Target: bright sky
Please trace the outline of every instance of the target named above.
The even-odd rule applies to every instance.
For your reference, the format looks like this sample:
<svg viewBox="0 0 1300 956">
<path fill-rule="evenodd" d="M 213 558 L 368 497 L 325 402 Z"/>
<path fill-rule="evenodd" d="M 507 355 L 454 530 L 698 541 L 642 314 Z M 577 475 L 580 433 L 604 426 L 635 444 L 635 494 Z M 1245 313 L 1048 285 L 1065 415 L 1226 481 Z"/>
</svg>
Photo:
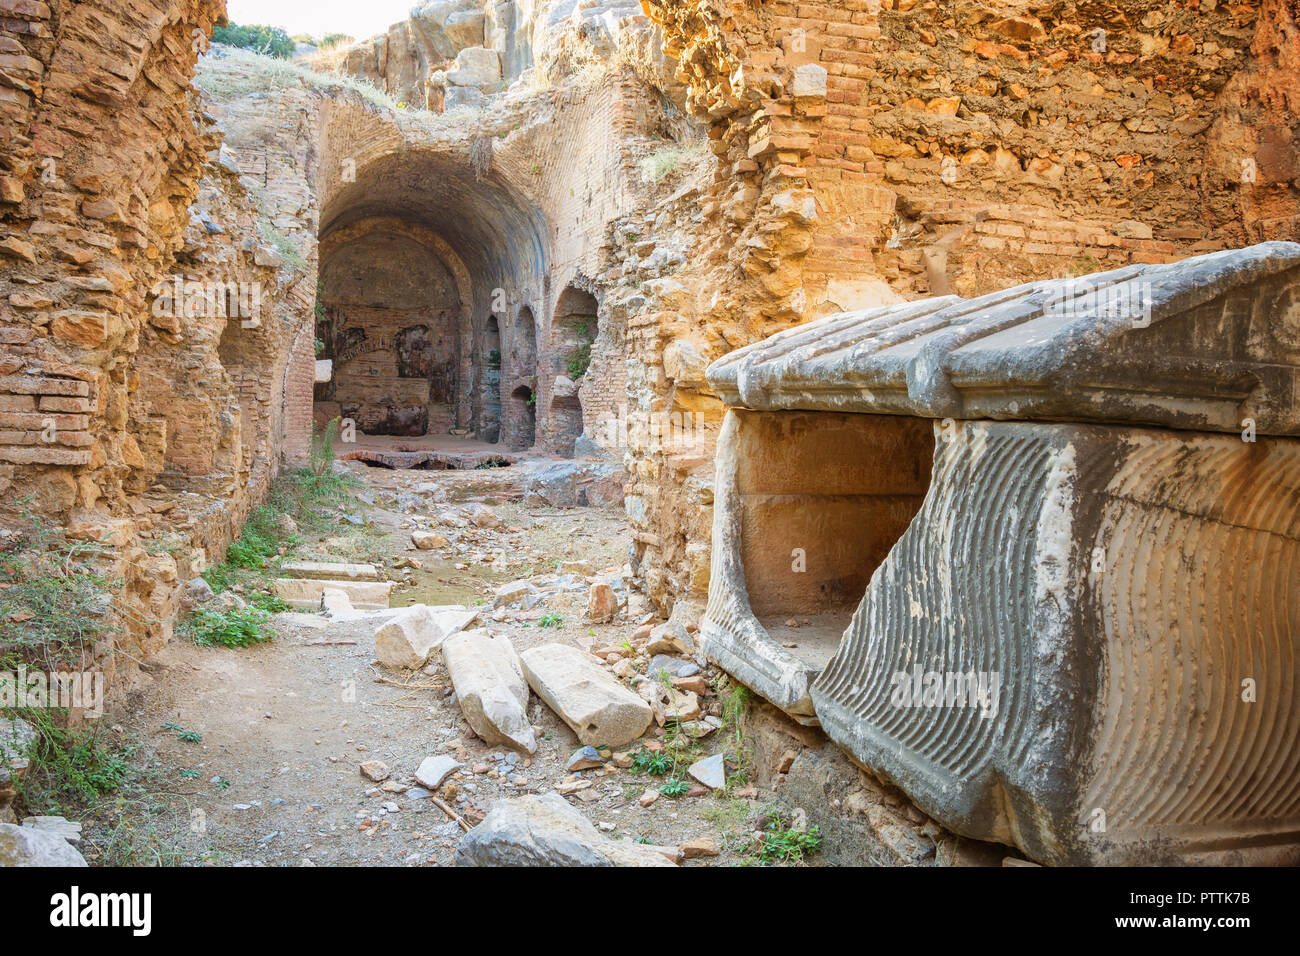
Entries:
<svg viewBox="0 0 1300 956">
<path fill-rule="evenodd" d="M 243 25 L 255 24 L 283 27 L 290 35 L 309 34 L 318 38 L 330 33 L 344 33 L 363 39 L 385 31 L 389 25 L 406 19 L 418 0 L 227 0 L 227 13 L 232 22 Z"/>
</svg>

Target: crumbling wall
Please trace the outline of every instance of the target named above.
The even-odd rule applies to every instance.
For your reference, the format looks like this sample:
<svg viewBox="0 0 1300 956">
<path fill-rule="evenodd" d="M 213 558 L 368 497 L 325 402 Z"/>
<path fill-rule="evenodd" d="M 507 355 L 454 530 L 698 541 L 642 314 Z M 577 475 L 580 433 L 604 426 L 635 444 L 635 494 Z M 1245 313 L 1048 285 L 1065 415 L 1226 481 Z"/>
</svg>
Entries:
<svg viewBox="0 0 1300 956">
<path fill-rule="evenodd" d="M 191 84 L 198 55 L 222 9 L 218 3 L 180 2 L 143 7 L 106 1 L 74 3 L 9 3 L 0 25 L 5 84 L 0 89 L 0 126 L 4 139 L 0 233 L 0 489 L 8 494 L 0 518 L 7 527 L 30 532 L 28 513 L 74 540 L 97 542 L 103 549 L 101 575 L 114 591 L 102 642 L 88 651 L 86 665 L 114 669 L 113 645 L 137 660 L 169 640 L 182 582 L 220 555 L 281 464 L 282 449 L 296 460 L 306 455 L 307 422 L 288 407 L 311 374 L 310 298 L 304 300 L 297 279 L 315 280 L 254 200 L 212 115 L 205 113 Z"/>
<path fill-rule="evenodd" d="M 847 0 L 825 5 L 751 0 L 646 0 L 645 9 L 661 29 L 665 53 L 676 62 L 685 110 L 705 123 L 717 162 L 712 183 L 697 199 L 703 220 L 656 221 L 656 239 L 684 228 L 698 239 L 689 265 L 669 278 L 645 282 L 646 307 L 629 340 L 629 403 L 647 423 L 659 411 L 699 409 L 691 441 L 668 447 L 650 440 L 634 443 L 627 508 L 638 542 L 637 560 L 656 601 L 701 594 L 706 584 L 712 448 L 719 412 L 701 376 L 706 364 L 741 345 L 817 315 L 939 293 L 979 294 L 1035 278 L 1091 272 L 1133 262 L 1161 262 L 1266 238 L 1294 238 L 1300 231 L 1296 169 L 1295 62 L 1300 53 L 1293 3 L 1196 4 Z"/>
<path fill-rule="evenodd" d="M 573 0 L 429 0 L 412 8 L 409 18 L 392 25 L 384 33 L 344 47 L 323 51 L 313 59 L 317 67 L 341 71 L 368 81 L 404 104 L 437 112 L 458 107 L 482 107 L 485 98 L 526 77 L 544 86 L 561 81 L 588 66 L 602 67 L 613 59 L 625 31 L 644 22 L 637 0 L 598 0 L 577 5 Z"/>
</svg>

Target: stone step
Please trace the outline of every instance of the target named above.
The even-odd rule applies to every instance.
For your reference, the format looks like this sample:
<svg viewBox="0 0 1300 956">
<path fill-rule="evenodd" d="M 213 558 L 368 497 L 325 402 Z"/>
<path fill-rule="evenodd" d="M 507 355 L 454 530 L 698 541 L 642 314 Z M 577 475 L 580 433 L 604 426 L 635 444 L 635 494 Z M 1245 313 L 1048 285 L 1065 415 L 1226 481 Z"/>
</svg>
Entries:
<svg viewBox="0 0 1300 956">
<path fill-rule="evenodd" d="M 288 578 L 339 581 L 379 581 L 379 570 L 373 564 L 360 564 L 304 561 L 285 562 L 280 569 L 281 574 Z"/>
<path fill-rule="evenodd" d="M 354 608 L 364 610 L 389 609 L 392 582 L 353 581 L 292 578 L 281 578 L 274 581 L 274 593 L 293 608 L 320 608 L 324 592 L 327 588 L 344 592 Z"/>
</svg>

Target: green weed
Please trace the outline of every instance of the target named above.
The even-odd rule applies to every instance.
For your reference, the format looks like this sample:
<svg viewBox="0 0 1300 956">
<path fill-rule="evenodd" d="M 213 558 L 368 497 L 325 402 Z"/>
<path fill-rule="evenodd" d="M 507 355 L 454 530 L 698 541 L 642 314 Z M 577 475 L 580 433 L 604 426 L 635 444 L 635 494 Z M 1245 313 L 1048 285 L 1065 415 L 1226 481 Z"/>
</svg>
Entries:
<svg viewBox="0 0 1300 956">
<path fill-rule="evenodd" d="M 263 629 L 271 615 L 257 606 L 225 611 L 200 609 L 187 621 L 182 624 L 180 630 L 199 646 L 247 647 L 272 639 L 272 634 Z"/>
</svg>

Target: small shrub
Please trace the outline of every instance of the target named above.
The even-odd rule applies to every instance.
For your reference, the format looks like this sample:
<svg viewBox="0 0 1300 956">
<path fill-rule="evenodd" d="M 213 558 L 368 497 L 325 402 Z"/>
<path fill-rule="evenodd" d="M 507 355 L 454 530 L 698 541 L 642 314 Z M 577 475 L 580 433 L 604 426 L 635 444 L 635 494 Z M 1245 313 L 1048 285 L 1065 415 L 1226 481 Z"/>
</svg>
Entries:
<svg viewBox="0 0 1300 956">
<path fill-rule="evenodd" d="M 664 179 L 680 165 L 682 161 L 693 152 L 690 148 L 673 145 L 660 148 L 642 160 L 640 164 L 640 177 L 643 183 L 650 184 L 657 184 Z"/>
<path fill-rule="evenodd" d="M 779 816 L 769 822 L 753 849 L 763 864 L 780 863 L 797 863 L 819 850 L 822 842 L 819 828 L 815 825 L 802 830 L 792 828 L 789 819 L 783 816 Z"/>
<path fill-rule="evenodd" d="M 10 542 L 8 551 L 0 551 L 0 635 L 7 650 L 18 654 L 26 663 L 35 661 L 47 670 L 80 658 L 82 649 L 96 639 L 106 626 L 107 592 L 114 586 L 97 571 L 107 553 L 98 543 L 65 541 L 59 529 L 50 526 L 20 502 L 25 532 Z"/>
<path fill-rule="evenodd" d="M 258 607 L 250 607 L 240 610 L 222 611 L 198 610 L 191 619 L 182 625 L 182 629 L 198 646 L 246 647 L 272 639 L 270 634 L 262 629 L 270 615 Z"/>
<path fill-rule="evenodd" d="M 587 343 L 576 346 L 571 353 L 566 365 L 566 370 L 570 379 L 576 382 L 584 376 L 590 367 L 592 345 Z"/>
<path fill-rule="evenodd" d="M 538 626 L 545 628 L 553 627 L 557 628 L 563 626 L 563 620 L 561 615 L 554 613 L 548 613 L 541 616 L 538 620 Z"/>
<path fill-rule="evenodd" d="M 280 255 L 285 266 L 292 270 L 302 270 L 306 265 L 306 260 L 294 242 L 269 223 L 264 221 L 259 223 L 259 230 L 264 240 L 274 246 Z"/>
<path fill-rule="evenodd" d="M 59 708 L 15 708 L 4 715 L 26 720 L 38 733 L 25 755 L 32 760 L 32 770 L 14 781 L 24 805 L 30 809 L 47 807 L 60 810 L 64 802 L 84 803 L 95 800 L 119 788 L 134 772 L 131 748 L 113 745 L 100 738 L 98 725 L 92 730 L 71 729 L 66 726 L 67 710 Z"/>
<path fill-rule="evenodd" d="M 675 779 L 667 782 L 659 788 L 661 795 L 671 798 L 679 798 L 686 795 L 689 790 L 689 785 L 683 780 L 679 779 Z"/>
<path fill-rule="evenodd" d="M 335 461 L 334 442 L 337 435 L 341 418 L 335 417 L 325 424 L 317 431 L 313 426 L 313 435 L 310 454 L 310 469 L 313 475 L 319 478 L 331 473 Z"/>
<path fill-rule="evenodd" d="M 637 772 L 660 776 L 668 774 L 673 767 L 673 761 L 668 755 L 661 751 L 653 751 L 643 748 L 635 753 L 632 758 L 632 769 Z"/>
</svg>

